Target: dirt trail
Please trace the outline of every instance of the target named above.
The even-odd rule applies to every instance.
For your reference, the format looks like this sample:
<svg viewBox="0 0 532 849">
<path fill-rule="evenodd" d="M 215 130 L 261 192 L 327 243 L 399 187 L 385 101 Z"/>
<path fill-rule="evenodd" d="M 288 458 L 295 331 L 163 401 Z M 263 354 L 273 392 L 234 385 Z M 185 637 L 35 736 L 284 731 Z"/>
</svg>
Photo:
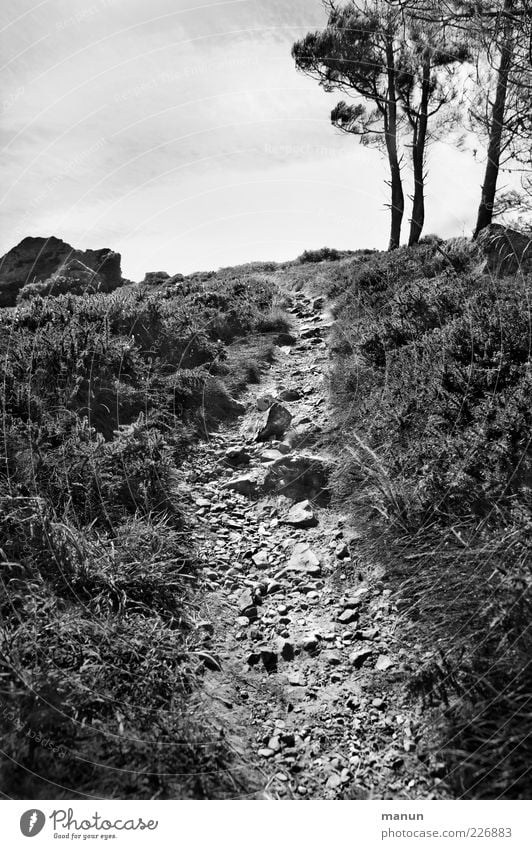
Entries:
<svg viewBox="0 0 532 849">
<path fill-rule="evenodd" d="M 195 537 L 206 557 L 204 621 L 199 622 L 205 648 L 205 696 L 213 723 L 229 742 L 235 754 L 235 785 L 258 798 L 332 799 L 337 798 L 435 798 L 444 795 L 438 776 L 440 768 L 420 740 L 421 710 L 405 692 L 408 657 L 394 635 L 397 615 L 383 580 L 359 558 L 360 534 L 328 501 L 327 479 L 339 458 L 329 456 L 320 443 L 328 425 L 328 354 L 326 340 L 330 320 L 322 300 L 298 292 L 293 298 L 294 344 L 277 349 L 273 364 L 260 385 L 252 387 L 243 399 L 247 413 L 196 448 L 184 470 L 196 517 Z M 257 442 L 257 434 L 269 419 L 278 437 Z"/>
</svg>

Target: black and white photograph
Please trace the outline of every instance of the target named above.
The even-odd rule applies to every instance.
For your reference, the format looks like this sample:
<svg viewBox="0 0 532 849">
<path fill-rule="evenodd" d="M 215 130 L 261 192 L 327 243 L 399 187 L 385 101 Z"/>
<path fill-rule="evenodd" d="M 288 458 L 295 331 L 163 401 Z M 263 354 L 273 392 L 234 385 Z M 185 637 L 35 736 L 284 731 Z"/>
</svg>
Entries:
<svg viewBox="0 0 532 849">
<path fill-rule="evenodd" d="M 526 846 L 502 805 L 530 800 L 532 785 L 532 2 L 514 0 L 4 0 L 0 14 L 0 215 L 0 793 L 19 840 L 129 838 L 155 845 L 159 802 L 349 802 L 349 816 L 378 807 L 378 832 L 351 845 L 433 846 L 438 837 L 475 845 Z M 423 803 L 488 803 L 468 819 L 468 831 L 431 834 Z M 238 848 L 264 829 L 254 807 L 254 826 L 232 820 Z M 313 805 L 295 809 L 294 820 L 304 822 Z M 285 846 L 301 839 L 290 829 Z"/>
</svg>

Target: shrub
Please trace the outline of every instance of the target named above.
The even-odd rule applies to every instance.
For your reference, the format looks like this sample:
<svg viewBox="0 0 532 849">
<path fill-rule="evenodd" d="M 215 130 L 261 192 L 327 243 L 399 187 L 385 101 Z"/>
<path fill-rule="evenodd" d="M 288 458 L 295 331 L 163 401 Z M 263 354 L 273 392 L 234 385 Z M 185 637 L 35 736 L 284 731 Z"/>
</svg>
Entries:
<svg viewBox="0 0 532 849">
<path fill-rule="evenodd" d="M 462 239 L 375 255 L 368 261 L 350 260 L 337 264 L 332 288 L 340 292 L 339 278 L 344 285 L 335 305 L 336 321 L 332 341 L 335 364 L 331 383 L 344 460 L 335 477 L 336 493 L 371 530 L 365 556 L 371 563 L 380 560 L 399 601 L 404 604 L 404 642 L 415 657 L 421 649 L 431 660 L 420 662 L 411 686 L 446 709 L 446 721 L 438 730 L 451 786 L 457 794 L 475 798 L 528 797 L 531 748 L 526 732 L 526 704 L 530 691 L 530 635 L 526 624 L 530 616 L 530 515 L 532 508 L 531 318 L 532 275 L 494 279 L 482 272 L 474 246 Z"/>
<path fill-rule="evenodd" d="M 4 621 L 0 638 L 5 671 L 0 684 L 3 741 L 2 783 L 15 798 L 65 798 L 90 796 L 125 798 L 217 798 L 231 793 L 228 769 L 232 756 L 225 742 L 210 732 L 193 692 L 202 671 L 199 651 L 206 641 L 193 626 L 199 553 L 193 548 L 179 472 L 192 441 L 242 409 L 231 395 L 256 378 L 274 346 L 264 330 L 260 347 L 248 338 L 258 328 L 284 326 L 274 282 L 256 268 L 241 272 L 232 270 L 180 279 L 180 285 L 151 291 L 133 286 L 105 294 L 36 297 L 0 314 L 0 351 L 4 374 L 0 392 L 3 426 L 0 460 L 0 607 Z M 241 362 L 234 374 L 226 363 Z"/>
<path fill-rule="evenodd" d="M 340 259 L 344 254 L 338 250 L 325 247 L 324 248 L 315 250 L 306 250 L 303 254 L 299 256 L 297 261 L 302 264 L 309 263 L 315 263 L 325 261 L 334 261 Z"/>
</svg>

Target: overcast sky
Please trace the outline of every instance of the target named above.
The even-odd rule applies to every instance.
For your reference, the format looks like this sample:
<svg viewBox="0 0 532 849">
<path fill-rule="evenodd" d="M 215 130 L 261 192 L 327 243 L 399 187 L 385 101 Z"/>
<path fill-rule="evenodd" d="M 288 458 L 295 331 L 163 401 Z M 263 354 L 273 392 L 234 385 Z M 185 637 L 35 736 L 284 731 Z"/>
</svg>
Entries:
<svg viewBox="0 0 532 849">
<path fill-rule="evenodd" d="M 3 0 L 0 26 L 2 77 L 1 113 L 0 255 L 27 236 L 57 235 L 78 248 L 109 247 L 122 252 L 124 274 L 137 280 L 148 270 L 193 271 L 259 259 L 285 259 L 324 245 L 341 248 L 386 247 L 388 227 L 386 172 L 382 156 L 332 129 L 328 116 L 336 98 L 296 71 L 290 53 L 292 41 L 326 22 L 320 0 L 236 0 L 210 3 L 192 0 Z M 430 148 L 427 230 L 444 236 L 470 234 L 482 175 L 470 155 L 443 144 Z"/>
</svg>

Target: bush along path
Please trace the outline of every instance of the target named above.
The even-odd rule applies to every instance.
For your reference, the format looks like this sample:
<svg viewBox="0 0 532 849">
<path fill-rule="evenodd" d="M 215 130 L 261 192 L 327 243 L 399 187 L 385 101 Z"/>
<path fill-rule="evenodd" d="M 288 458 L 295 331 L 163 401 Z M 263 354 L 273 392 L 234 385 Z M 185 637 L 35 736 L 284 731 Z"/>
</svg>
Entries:
<svg viewBox="0 0 532 849">
<path fill-rule="evenodd" d="M 292 338 L 287 335 L 262 383 L 243 397 L 247 412 L 194 449 L 183 469 L 193 516 L 194 542 L 205 558 L 202 613 L 196 624 L 200 637 L 199 655 L 205 668 L 202 698 L 212 725 L 233 751 L 231 776 L 244 795 L 257 798 L 339 799 L 360 798 L 441 798 L 448 795 L 440 776 L 444 767 L 423 739 L 423 710 L 407 692 L 408 656 L 395 632 L 397 616 L 391 595 L 377 569 L 365 564 L 360 554 L 361 534 L 333 505 L 327 484 L 338 458 L 327 453 L 329 356 L 327 346 L 330 319 L 322 299 L 300 292 L 291 296 Z"/>
</svg>

